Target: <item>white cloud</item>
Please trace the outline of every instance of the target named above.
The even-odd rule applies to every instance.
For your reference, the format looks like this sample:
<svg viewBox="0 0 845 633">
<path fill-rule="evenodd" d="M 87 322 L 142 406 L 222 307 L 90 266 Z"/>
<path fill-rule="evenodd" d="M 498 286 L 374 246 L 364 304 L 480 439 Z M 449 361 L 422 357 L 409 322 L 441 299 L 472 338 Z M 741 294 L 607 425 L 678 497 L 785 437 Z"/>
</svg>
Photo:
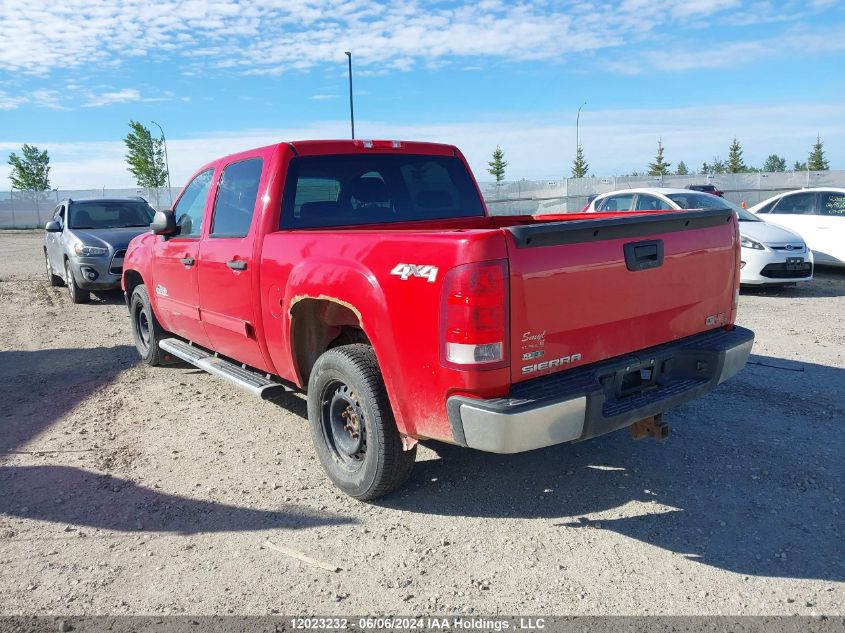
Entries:
<svg viewBox="0 0 845 633">
<path fill-rule="evenodd" d="M 107 89 L 99 93 L 94 92 L 76 85 L 69 85 L 64 92 L 51 89 L 42 89 L 15 95 L 0 91 L 0 110 L 10 110 L 27 105 L 55 110 L 70 110 L 81 103 L 83 107 L 101 107 L 120 103 L 170 101 L 175 97 L 174 93 L 166 91 L 156 96 L 143 97 L 139 90 L 133 88 L 115 89 Z M 182 97 L 181 101 L 190 101 L 190 97 Z"/>
<path fill-rule="evenodd" d="M 807 104 L 764 107 L 731 105 L 660 109 L 581 111 L 580 136 L 592 172 L 602 176 L 642 171 L 654 157 L 658 138 L 662 138 L 667 158 L 674 166 L 681 159 L 692 169 L 716 156 L 725 157 L 733 135 L 739 136 L 747 164 L 760 165 L 771 152 L 785 157 L 790 165 L 796 160 L 805 160 L 817 133 L 821 134 L 832 168 L 845 168 L 845 125 L 839 104 Z M 498 144 L 505 152 L 509 163 L 507 178 L 558 179 L 569 175 L 575 144 L 574 116 L 571 112 L 460 123 L 420 124 L 391 124 L 374 121 L 356 120 L 356 135 L 360 138 L 412 139 L 453 143 L 463 150 L 479 180 L 485 180 L 490 154 Z M 223 155 L 284 140 L 348 138 L 348 120 L 318 122 L 308 127 L 209 133 L 201 137 L 167 139 L 173 185 L 182 184 L 199 166 Z M 61 188 L 114 187 L 131 186 L 131 177 L 125 168 L 123 142 L 54 143 L 42 139 L 33 143 L 51 152 L 53 185 Z M 0 138 L 0 153 L 19 150 L 21 140 Z M 5 167 L 0 163 L 0 182 L 5 181 Z"/>
<path fill-rule="evenodd" d="M 127 88 L 115 91 L 105 92 L 98 95 L 90 95 L 89 100 L 85 103 L 85 107 L 100 107 L 108 105 L 138 101 L 142 98 L 140 92 L 136 89 Z"/>
<path fill-rule="evenodd" d="M 315 94 L 311 96 L 311 100 L 316 100 L 320 101 L 325 100 L 331 100 L 337 98 L 337 95 L 331 94 Z"/>
<path fill-rule="evenodd" d="M 817 0 L 813 3 L 786 0 L 782 6 L 767 10 L 768 2 L 753 2 L 743 9 L 741 0 L 605 0 L 593 3 L 542 3 L 485 1 L 454 6 L 417 0 L 346 0 L 310 0 L 299 2 L 273 0 L 196 2 L 131 0 L 55 0 L 46 11 L 42 4 L 28 0 L 3 0 L 4 19 L 0 22 L 0 70 L 44 75 L 56 69 L 111 65 L 144 55 L 154 61 L 180 62 L 182 72 L 200 74 L 210 66 L 244 73 L 263 75 L 307 70 L 319 64 L 343 62 L 343 50 L 353 50 L 355 65 L 365 72 L 405 71 L 420 64 L 434 68 L 454 58 L 560 62 L 600 50 L 626 50 L 642 42 L 655 43 L 655 34 L 670 35 L 682 28 L 733 24 L 734 13 L 748 21 L 751 14 L 831 12 L 831 0 Z"/>
<path fill-rule="evenodd" d="M 845 27 L 835 26 L 810 32 L 797 28 L 791 28 L 776 36 L 754 40 L 715 44 L 705 47 L 696 47 L 680 43 L 667 45 L 660 49 L 629 53 L 626 59 L 607 61 L 602 64 L 605 69 L 623 74 L 637 74 L 653 69 L 669 72 L 685 72 L 700 69 L 708 69 L 748 67 L 763 60 L 778 57 L 788 57 L 805 56 L 809 54 L 831 54 L 845 50 Z"/>
<path fill-rule="evenodd" d="M 31 93 L 30 98 L 31 103 L 37 106 L 55 110 L 66 110 L 71 108 L 66 104 L 66 100 L 63 96 L 62 93 L 56 90 L 36 90 Z"/>
<path fill-rule="evenodd" d="M 23 105 L 27 102 L 27 99 L 21 96 L 11 95 L 7 94 L 6 92 L 0 91 L 0 110 L 10 110 L 15 109 Z"/>
</svg>

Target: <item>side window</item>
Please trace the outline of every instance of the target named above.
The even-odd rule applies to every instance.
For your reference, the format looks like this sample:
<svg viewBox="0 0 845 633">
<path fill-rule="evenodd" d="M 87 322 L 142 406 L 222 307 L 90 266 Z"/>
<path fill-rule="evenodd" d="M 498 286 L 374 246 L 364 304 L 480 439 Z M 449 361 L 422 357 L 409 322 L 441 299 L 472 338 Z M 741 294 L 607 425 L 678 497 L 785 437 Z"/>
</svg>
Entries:
<svg viewBox="0 0 845 633">
<path fill-rule="evenodd" d="M 203 215 L 214 170 L 208 169 L 195 177 L 187 186 L 174 207 L 175 218 L 180 229 L 178 237 L 198 237 L 201 232 Z"/>
<path fill-rule="evenodd" d="M 639 194 L 637 200 L 636 210 L 668 210 L 672 208 L 661 200 L 653 196 L 644 194 Z"/>
<path fill-rule="evenodd" d="M 771 212 L 774 206 L 779 200 L 775 200 L 768 203 L 759 209 L 756 213 L 759 214 L 766 214 Z"/>
<path fill-rule="evenodd" d="M 56 220 L 57 219 L 63 228 L 64 228 L 65 224 L 65 207 L 64 205 L 60 205 L 58 209 L 57 216 Z"/>
<path fill-rule="evenodd" d="M 255 207 L 262 170 L 263 162 L 262 158 L 254 158 L 231 164 L 224 169 L 218 189 L 214 210 L 210 236 L 215 237 L 243 237 L 248 234 L 251 224 Z"/>
<path fill-rule="evenodd" d="M 821 198 L 820 213 L 823 215 L 845 217 L 845 193 L 821 193 Z"/>
<path fill-rule="evenodd" d="M 599 210 L 604 212 L 623 211 L 631 210 L 634 194 L 622 194 L 620 195 L 610 196 L 604 199 L 600 204 Z"/>
<path fill-rule="evenodd" d="M 777 203 L 772 212 L 776 214 L 813 214 L 815 205 L 816 197 L 816 193 L 800 193 L 798 194 L 788 195 L 784 197 Z"/>
</svg>

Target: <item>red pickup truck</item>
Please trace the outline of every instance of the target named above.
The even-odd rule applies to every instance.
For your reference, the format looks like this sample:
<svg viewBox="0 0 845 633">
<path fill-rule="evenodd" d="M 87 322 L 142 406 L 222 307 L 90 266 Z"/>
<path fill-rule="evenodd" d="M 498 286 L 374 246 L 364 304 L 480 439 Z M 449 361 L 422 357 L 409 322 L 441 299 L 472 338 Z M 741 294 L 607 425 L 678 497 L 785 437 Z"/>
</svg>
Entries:
<svg viewBox="0 0 845 633">
<path fill-rule="evenodd" d="M 400 486 L 411 472 L 419 439 L 435 439 L 485 451 L 511 453 L 586 439 L 627 426 L 657 435 L 665 433 L 661 412 L 709 392 L 744 366 L 753 342 L 753 332 L 734 326 L 738 294 L 739 247 L 737 221 L 731 210 L 513 216 L 490 216 L 463 155 L 454 146 L 414 142 L 357 140 L 286 142 L 221 158 L 201 168 L 182 191 L 172 210 L 156 213 L 151 232 L 133 239 L 126 253 L 122 279 L 138 351 L 149 365 L 184 360 L 266 399 L 283 390 L 306 390 L 310 428 L 319 459 L 335 485 L 358 499 L 373 499 Z"/>
</svg>

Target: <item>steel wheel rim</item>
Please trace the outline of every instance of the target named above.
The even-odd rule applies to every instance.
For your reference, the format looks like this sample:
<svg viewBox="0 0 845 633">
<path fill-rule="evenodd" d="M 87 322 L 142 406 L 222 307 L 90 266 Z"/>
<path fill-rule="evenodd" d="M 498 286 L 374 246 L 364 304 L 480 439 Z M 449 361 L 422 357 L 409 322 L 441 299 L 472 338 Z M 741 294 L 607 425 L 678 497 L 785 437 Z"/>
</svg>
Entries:
<svg viewBox="0 0 845 633">
<path fill-rule="evenodd" d="M 133 320 L 135 333 L 140 344 L 145 354 L 149 350 L 151 335 L 151 327 L 149 318 L 143 305 L 137 305 L 135 312 L 135 317 Z"/>
<path fill-rule="evenodd" d="M 353 472 L 362 469 L 367 450 L 366 416 L 357 396 L 346 384 L 339 380 L 332 380 L 323 388 L 321 396 L 321 428 L 324 440 L 336 462 Z"/>
</svg>

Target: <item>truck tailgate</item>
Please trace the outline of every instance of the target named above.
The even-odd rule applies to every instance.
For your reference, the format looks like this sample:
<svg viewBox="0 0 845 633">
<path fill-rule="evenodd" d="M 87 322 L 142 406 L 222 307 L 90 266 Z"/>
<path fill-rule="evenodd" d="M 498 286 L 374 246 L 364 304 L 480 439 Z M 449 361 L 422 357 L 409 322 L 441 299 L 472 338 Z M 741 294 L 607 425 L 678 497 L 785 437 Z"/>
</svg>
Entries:
<svg viewBox="0 0 845 633">
<path fill-rule="evenodd" d="M 733 212 L 727 209 L 677 212 L 533 224 L 506 228 L 510 271 L 512 380 L 517 382 L 626 354 L 732 323 L 738 261 L 737 226 Z"/>
</svg>

